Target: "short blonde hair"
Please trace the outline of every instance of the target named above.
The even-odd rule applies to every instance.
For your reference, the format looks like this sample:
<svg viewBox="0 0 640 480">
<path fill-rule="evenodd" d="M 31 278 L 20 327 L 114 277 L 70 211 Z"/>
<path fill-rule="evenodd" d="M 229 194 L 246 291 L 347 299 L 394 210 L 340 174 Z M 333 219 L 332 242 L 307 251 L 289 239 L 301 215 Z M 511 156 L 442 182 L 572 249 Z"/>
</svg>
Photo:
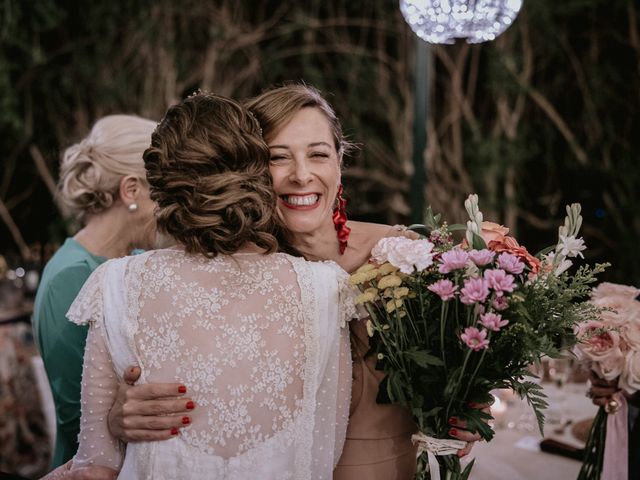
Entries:
<svg viewBox="0 0 640 480">
<path fill-rule="evenodd" d="M 58 188 L 60 197 L 71 212 L 83 219 L 88 215 L 96 214 L 111 207 L 117 197 L 121 178 L 131 175 L 145 182 L 145 173 L 142 155 L 145 149 L 149 147 L 152 133 L 157 124 L 153 121 L 132 115 L 110 115 L 102 118 L 95 123 L 87 137 L 66 149 L 62 158 Z"/>
</svg>

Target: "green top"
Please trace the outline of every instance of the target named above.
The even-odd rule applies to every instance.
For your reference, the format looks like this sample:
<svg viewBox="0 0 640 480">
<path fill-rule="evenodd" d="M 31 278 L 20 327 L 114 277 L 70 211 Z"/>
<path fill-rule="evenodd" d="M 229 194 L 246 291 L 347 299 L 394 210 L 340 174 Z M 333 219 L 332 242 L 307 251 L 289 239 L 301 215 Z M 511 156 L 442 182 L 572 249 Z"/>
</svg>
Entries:
<svg viewBox="0 0 640 480">
<path fill-rule="evenodd" d="M 44 270 L 35 300 L 32 322 L 36 339 L 43 359 L 55 403 L 57 424 L 56 444 L 52 462 L 54 468 L 65 463 L 74 456 L 77 450 L 81 411 L 80 404 L 81 380 L 84 352 L 88 327 L 75 325 L 66 318 L 66 314 L 85 282 L 91 274 L 106 258 L 93 255 L 72 238 L 68 238 L 47 264 Z"/>
</svg>

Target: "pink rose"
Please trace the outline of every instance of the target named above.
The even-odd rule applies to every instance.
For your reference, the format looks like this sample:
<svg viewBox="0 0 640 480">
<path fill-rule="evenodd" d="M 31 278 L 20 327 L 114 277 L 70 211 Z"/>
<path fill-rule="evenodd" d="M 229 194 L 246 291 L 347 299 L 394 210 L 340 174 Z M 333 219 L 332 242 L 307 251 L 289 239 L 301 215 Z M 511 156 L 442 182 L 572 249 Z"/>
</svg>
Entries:
<svg viewBox="0 0 640 480">
<path fill-rule="evenodd" d="M 633 394 L 639 390 L 640 390 L 640 350 L 636 350 L 628 353 L 626 359 L 623 371 L 618 382 L 618 386 L 628 394 Z"/>
<path fill-rule="evenodd" d="M 580 359 L 592 362 L 592 369 L 601 377 L 607 380 L 614 380 L 622 373 L 625 363 L 625 356 L 621 348 L 621 340 L 620 335 L 617 331 L 609 329 L 603 322 L 595 321 L 588 321 L 578 325 L 576 334 L 579 342 L 576 346 L 575 352 Z"/>
</svg>

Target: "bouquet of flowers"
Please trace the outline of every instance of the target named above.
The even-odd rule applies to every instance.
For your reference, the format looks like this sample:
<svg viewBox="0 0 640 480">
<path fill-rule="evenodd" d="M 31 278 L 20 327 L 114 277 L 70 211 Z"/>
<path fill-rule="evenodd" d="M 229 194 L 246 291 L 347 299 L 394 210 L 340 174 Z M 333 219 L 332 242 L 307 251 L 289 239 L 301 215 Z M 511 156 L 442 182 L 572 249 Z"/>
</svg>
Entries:
<svg viewBox="0 0 640 480">
<path fill-rule="evenodd" d="M 605 265 L 583 266 L 570 275 L 568 269 L 585 248 L 583 240 L 577 236 L 581 223 L 580 206 L 575 204 L 568 207 L 564 226 L 560 227 L 558 243 L 534 257 L 509 234 L 507 228 L 483 220 L 476 195 L 471 195 L 464 204 L 470 218 L 466 226 L 440 224 L 440 217 L 428 210 L 425 228 L 427 237 L 416 240 L 400 237 L 382 239 L 372 251 L 372 260 L 350 276 L 350 282 L 362 291 L 356 300 L 368 310 L 367 330 L 378 362 L 377 367 L 386 373 L 378 395 L 378 402 L 397 402 L 410 409 L 420 430 L 413 438 L 419 449 L 417 478 L 467 479 L 473 463 L 462 470 L 456 451 L 465 444 L 449 437 L 449 419 L 454 416 L 467 422 L 467 427 L 489 441 L 494 433 L 486 421 L 492 417 L 473 406 L 489 402 L 491 389 L 511 388 L 532 406 L 542 430 L 545 397 L 538 384 L 527 379 L 529 366 L 544 356 L 557 357 L 561 346 L 571 342 L 575 323 L 585 318 L 592 318 L 593 310 L 586 301 L 596 274 L 604 270 Z M 464 242 L 455 245 L 452 232 L 466 229 Z"/>
<path fill-rule="evenodd" d="M 631 395 L 640 390 L 640 301 L 637 300 L 640 290 L 634 287 L 610 283 L 603 283 L 593 290 L 591 301 L 598 310 L 599 314 L 597 319 L 581 322 L 576 327 L 577 344 L 574 349 L 576 355 L 588 369 L 593 370 L 596 375 L 608 381 L 616 381 L 622 392 L 617 393 L 604 407 L 600 407 L 591 428 L 579 480 L 593 480 L 601 478 L 627 478 L 628 450 L 627 409 L 625 394 Z"/>
</svg>

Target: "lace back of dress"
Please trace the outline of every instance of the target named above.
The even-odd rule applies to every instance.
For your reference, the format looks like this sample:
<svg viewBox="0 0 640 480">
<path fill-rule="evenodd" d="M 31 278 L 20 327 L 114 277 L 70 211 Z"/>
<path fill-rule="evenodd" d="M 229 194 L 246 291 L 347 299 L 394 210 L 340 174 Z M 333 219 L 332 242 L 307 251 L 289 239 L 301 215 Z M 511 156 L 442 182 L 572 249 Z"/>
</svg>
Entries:
<svg viewBox="0 0 640 480">
<path fill-rule="evenodd" d="M 126 287 L 137 296 L 137 329 L 134 339 L 147 382 L 183 382 L 199 407 L 193 412 L 191 425 L 181 432 L 181 438 L 201 451 L 225 458 L 237 456 L 271 439 L 280 439 L 283 448 L 287 448 L 287 431 L 292 429 L 302 406 L 305 359 L 305 322 L 300 293 L 294 270 L 285 255 L 238 255 L 211 260 L 187 256 L 178 251 L 164 250 L 140 259 L 145 262 L 141 275 L 132 275 L 136 283 Z"/>
</svg>

